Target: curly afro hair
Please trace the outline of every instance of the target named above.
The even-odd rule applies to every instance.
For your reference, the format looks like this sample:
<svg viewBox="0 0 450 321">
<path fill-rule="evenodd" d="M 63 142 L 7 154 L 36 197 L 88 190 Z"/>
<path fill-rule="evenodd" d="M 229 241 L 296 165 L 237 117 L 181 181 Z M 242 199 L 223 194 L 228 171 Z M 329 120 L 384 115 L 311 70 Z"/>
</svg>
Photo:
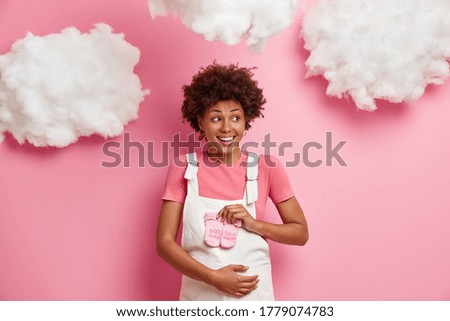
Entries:
<svg viewBox="0 0 450 321">
<path fill-rule="evenodd" d="M 206 109 L 223 100 L 233 100 L 237 102 L 242 106 L 245 116 L 245 130 L 251 127 L 250 123 L 256 118 L 263 116 L 262 111 L 266 100 L 263 95 L 262 89 L 258 87 L 258 82 L 252 79 L 253 74 L 251 70 L 255 68 L 246 68 L 231 64 L 227 66 L 214 63 L 202 69 L 193 77 L 191 84 L 183 86 L 184 95 L 184 99 L 182 107 L 182 112 L 184 120 L 189 122 L 192 128 L 197 132 L 201 132 L 198 122 L 198 116 L 202 117 Z"/>
</svg>

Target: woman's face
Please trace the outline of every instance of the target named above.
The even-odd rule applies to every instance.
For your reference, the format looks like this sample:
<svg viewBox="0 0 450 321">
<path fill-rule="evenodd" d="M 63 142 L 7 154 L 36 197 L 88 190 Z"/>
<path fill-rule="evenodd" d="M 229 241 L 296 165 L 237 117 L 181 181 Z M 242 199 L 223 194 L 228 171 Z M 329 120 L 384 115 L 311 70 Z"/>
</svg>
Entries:
<svg viewBox="0 0 450 321">
<path fill-rule="evenodd" d="M 220 101 L 206 110 L 203 116 L 198 118 L 200 129 L 204 130 L 205 137 L 208 142 L 208 148 L 211 149 L 220 154 L 227 154 L 232 153 L 233 149 L 239 147 L 239 143 L 243 136 L 245 131 L 245 116 L 242 106 L 237 102 L 233 100 L 223 100 L 225 101 Z"/>
</svg>

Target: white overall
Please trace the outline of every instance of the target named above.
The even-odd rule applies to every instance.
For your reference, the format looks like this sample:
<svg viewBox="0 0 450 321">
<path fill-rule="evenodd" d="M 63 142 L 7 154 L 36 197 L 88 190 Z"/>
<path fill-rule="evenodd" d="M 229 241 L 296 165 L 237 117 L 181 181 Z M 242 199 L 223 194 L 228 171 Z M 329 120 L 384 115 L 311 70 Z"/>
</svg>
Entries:
<svg viewBox="0 0 450 321">
<path fill-rule="evenodd" d="M 238 200 L 222 200 L 203 197 L 199 196 L 197 175 L 198 165 L 195 152 L 187 155 L 188 164 L 185 175 L 187 182 L 187 194 L 184 205 L 183 214 L 182 246 L 192 258 L 213 269 L 218 269 L 230 264 L 239 264 L 249 266 L 248 271 L 239 274 L 246 275 L 259 275 L 258 287 L 253 291 L 239 299 L 229 296 L 204 282 L 198 281 L 183 275 L 180 296 L 180 300 L 224 301 L 229 300 L 274 300 L 272 282 L 271 267 L 268 244 L 260 235 L 248 231 L 243 228 L 239 228 L 236 244 L 233 248 L 225 249 L 218 247 L 209 247 L 204 240 L 205 225 L 204 216 L 206 212 L 219 212 L 224 206 L 232 204 L 242 204 L 252 216 L 256 218 L 255 202 L 258 196 L 257 186 L 258 166 L 258 154 L 249 153 L 246 188 L 243 198 Z M 228 185 L 223 188 L 230 188 Z"/>
</svg>

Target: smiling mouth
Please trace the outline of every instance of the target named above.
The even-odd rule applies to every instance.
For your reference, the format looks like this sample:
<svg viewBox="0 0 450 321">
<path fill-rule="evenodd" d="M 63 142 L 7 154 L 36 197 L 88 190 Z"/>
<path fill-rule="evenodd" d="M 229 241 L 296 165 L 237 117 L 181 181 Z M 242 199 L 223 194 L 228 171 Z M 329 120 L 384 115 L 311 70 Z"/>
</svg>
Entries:
<svg viewBox="0 0 450 321">
<path fill-rule="evenodd" d="M 236 137 L 234 136 L 230 137 L 216 137 L 222 142 L 230 142 Z"/>
</svg>

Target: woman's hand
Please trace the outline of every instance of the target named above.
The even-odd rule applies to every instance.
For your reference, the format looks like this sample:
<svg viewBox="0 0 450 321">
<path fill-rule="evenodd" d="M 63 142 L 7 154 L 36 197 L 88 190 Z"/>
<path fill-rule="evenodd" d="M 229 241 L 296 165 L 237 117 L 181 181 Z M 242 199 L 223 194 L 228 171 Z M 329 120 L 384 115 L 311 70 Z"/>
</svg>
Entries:
<svg viewBox="0 0 450 321">
<path fill-rule="evenodd" d="M 238 219 L 242 220 L 242 227 L 251 232 L 255 232 L 257 229 L 258 221 L 253 218 L 252 216 L 242 204 L 231 204 L 233 205 L 228 205 L 222 208 L 217 215 L 217 219 L 220 219 L 230 224 L 234 224 Z"/>
<path fill-rule="evenodd" d="M 257 275 L 251 276 L 246 276 L 238 274 L 237 272 L 244 272 L 249 268 L 243 265 L 228 265 L 224 267 L 216 270 L 213 270 L 210 284 L 217 288 L 218 290 L 227 294 L 231 296 L 239 298 L 250 293 L 251 292 L 256 289 L 259 280 Z"/>
<path fill-rule="evenodd" d="M 242 204 L 227 205 L 219 211 L 217 218 L 225 221 L 229 223 L 235 223 L 237 219 L 242 219 L 242 225 L 246 230 L 257 234 L 267 239 L 280 243 L 298 245 L 304 245 L 308 241 L 309 235 L 306 219 L 300 206 L 295 197 L 288 198 L 289 199 L 276 204 L 277 209 L 284 224 L 275 224 L 259 220 L 255 220 Z"/>
</svg>

